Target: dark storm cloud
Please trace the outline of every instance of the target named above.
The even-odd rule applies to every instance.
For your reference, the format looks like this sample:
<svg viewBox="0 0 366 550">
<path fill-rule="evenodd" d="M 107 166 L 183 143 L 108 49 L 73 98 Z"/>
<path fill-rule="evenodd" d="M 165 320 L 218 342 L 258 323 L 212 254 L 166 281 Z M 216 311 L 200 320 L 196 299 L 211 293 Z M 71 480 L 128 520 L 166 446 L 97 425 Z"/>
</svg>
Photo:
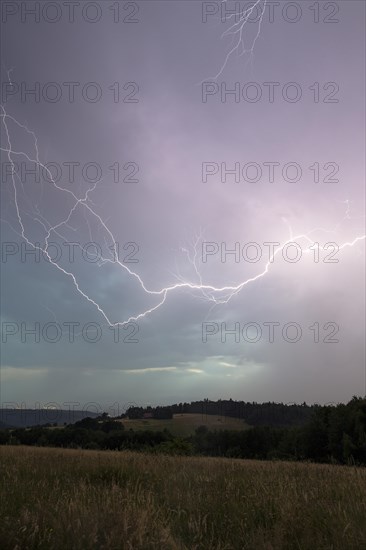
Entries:
<svg viewBox="0 0 366 550">
<path fill-rule="evenodd" d="M 3 20 L 3 86 L 9 76 L 19 87 L 41 85 L 40 102 L 16 93 L 5 102 L 6 112 L 37 133 L 40 161 L 61 167 L 60 185 L 81 198 L 92 185 L 93 171 L 82 170 L 90 162 L 101 168 L 102 178 L 90 196 L 91 206 L 110 228 L 124 256 L 137 246 L 136 263 L 124 264 L 140 276 L 149 290 L 157 291 L 185 280 L 199 284 L 199 278 L 184 249 L 193 255 L 192 245 L 202 229 L 204 240 L 233 249 L 237 243 L 283 242 L 290 238 L 289 226 L 295 236 L 320 227 L 311 238 L 322 245 L 333 240 L 340 245 L 364 233 L 363 186 L 364 117 L 363 6 L 362 2 L 339 2 L 338 23 L 325 23 L 323 11 L 318 24 L 306 3 L 302 2 L 302 17 L 294 24 L 283 19 L 287 3 L 283 1 L 272 23 L 265 17 L 252 57 L 232 55 L 217 82 L 218 90 L 202 102 L 202 81 L 218 73 L 230 48 L 229 38 L 219 39 L 229 24 L 220 22 L 220 11 L 203 23 L 201 2 L 139 2 L 138 23 L 113 23 L 104 3 L 101 20 L 93 25 L 78 17 L 70 24 L 65 17 L 53 25 L 46 21 L 22 23 L 18 13 Z M 346 400 L 364 388 L 363 240 L 338 252 L 339 264 L 315 263 L 313 255 L 304 255 L 296 264 L 276 258 L 267 275 L 247 285 L 225 305 L 212 306 L 202 293 L 185 289 L 169 292 L 162 307 L 119 333 L 118 340 L 97 308 L 78 293 L 71 278 L 43 260 L 37 263 L 30 255 L 23 258 L 10 175 L 3 172 L 3 241 L 15 242 L 20 249 L 2 265 L 5 284 L 0 317 L 10 333 L 3 347 L 2 401 L 96 401 L 107 405 L 116 401 L 165 402 L 206 397 L 233 397 L 251 400 L 316 401 Z M 102 267 L 80 255 L 72 265 L 63 241 L 96 242 L 104 255 L 111 251 L 111 235 L 81 203 L 57 235 L 53 232 L 49 238 L 61 248 L 60 266 L 74 273 L 81 289 L 98 304 L 112 321 L 126 320 L 156 306 L 163 296 L 147 295 L 138 280 L 121 267 L 108 264 Z M 51 188 L 44 177 L 39 185 L 30 174 L 16 181 L 25 225 L 32 239 L 42 241 L 47 233 L 42 223 L 58 224 L 68 216 L 72 203 L 71 196 Z M 221 259 L 220 251 L 199 265 L 204 282 L 218 286 L 234 285 L 263 271 L 266 261 L 265 253 L 258 263 Z M 229 329 L 251 322 L 259 324 L 264 334 L 258 342 L 236 341 L 234 335 L 221 342 L 221 322 Z M 35 158 L 33 137 L 9 119 L 13 148 Z M 41 330 L 48 323 L 78 322 L 73 343 L 65 329 L 59 342 L 49 342 Z M 294 344 L 282 337 L 283 326 L 293 321 L 302 327 L 302 337 Z M 259 182 L 245 181 L 242 168 L 249 163 L 261 168 Z M 263 97 L 255 103 L 244 99 L 247 82 L 255 82 Z M 301 178 L 296 182 L 286 181 L 284 168 L 289 162 L 300 166 Z M 22 321 L 29 328 L 40 322 L 40 342 L 34 344 L 31 334 L 22 338 Z M 270 344 L 263 323 L 280 322 L 278 339 Z M 329 322 L 339 325 L 338 343 L 324 343 Z M 203 324 L 211 321 L 220 331 L 202 342 Z M 202 181 L 203 163 L 210 163 L 218 172 Z M 62 89 L 60 101 L 46 101 L 42 95 Z M 92 344 L 93 330 L 83 333 L 83 328 L 92 322 L 101 339 Z M 252 22 L 246 37 L 249 47 L 259 26 Z M 269 163 L 277 163 L 275 182 L 268 182 Z M 336 164 L 338 183 L 323 182 Z M 268 101 L 268 81 L 276 83 L 274 101 Z M 234 89 L 239 82 L 239 101 L 221 91 Z M 223 174 L 239 163 L 239 183 L 233 174 Z M 296 88 L 302 90 L 299 102 L 288 101 Z M 87 99 L 100 88 L 103 97 L 94 103 Z M 333 90 L 338 103 L 324 103 L 324 98 Z M 70 82 L 76 82 L 74 102 L 69 102 Z M 320 342 L 314 342 L 314 323 L 319 323 Z M 315 163 L 319 163 L 319 182 L 314 182 Z M 69 163 L 75 163 L 75 179 L 70 178 Z M 7 146 L 6 132 L 2 126 L 2 146 Z M 14 155 L 13 162 L 27 161 L 20 155 Z M 136 330 L 135 342 L 124 341 Z M 132 173 L 137 182 L 122 181 Z M 116 162 L 121 172 L 116 183 Z"/>
</svg>

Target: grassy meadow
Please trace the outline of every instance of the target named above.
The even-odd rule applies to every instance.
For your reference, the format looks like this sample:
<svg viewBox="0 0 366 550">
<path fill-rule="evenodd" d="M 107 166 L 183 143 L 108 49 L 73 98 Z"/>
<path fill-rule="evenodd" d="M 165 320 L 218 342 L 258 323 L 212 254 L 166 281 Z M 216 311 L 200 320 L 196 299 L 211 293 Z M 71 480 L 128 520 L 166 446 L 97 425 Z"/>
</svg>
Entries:
<svg viewBox="0 0 366 550">
<path fill-rule="evenodd" d="M 17 446 L 0 446 L 1 497 L 0 502 L 0 539 L 3 550 L 42 549 L 65 549 L 198 550 L 260 549 L 345 550 L 366 549 L 366 468 L 312 464 L 192 457 L 177 457 L 129 452 L 76 450 Z"/>
</svg>

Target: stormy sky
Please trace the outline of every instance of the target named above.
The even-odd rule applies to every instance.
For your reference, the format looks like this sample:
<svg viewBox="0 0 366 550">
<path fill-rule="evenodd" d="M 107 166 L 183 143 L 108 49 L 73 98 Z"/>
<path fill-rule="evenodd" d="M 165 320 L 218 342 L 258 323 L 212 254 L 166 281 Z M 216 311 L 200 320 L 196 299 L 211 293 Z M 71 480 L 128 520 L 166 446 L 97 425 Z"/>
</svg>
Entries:
<svg viewBox="0 0 366 550">
<path fill-rule="evenodd" d="M 365 5 L 362 1 L 320 2 L 230 2 L 162 1 L 108 2 L 2 2 L 1 175 L 2 288 L 1 299 L 2 361 L 0 402 L 5 403 L 80 403 L 80 408 L 91 402 L 111 411 L 128 403 L 165 404 L 204 398 L 321 403 L 344 401 L 365 393 L 364 193 L 365 147 L 365 29 Z"/>
</svg>

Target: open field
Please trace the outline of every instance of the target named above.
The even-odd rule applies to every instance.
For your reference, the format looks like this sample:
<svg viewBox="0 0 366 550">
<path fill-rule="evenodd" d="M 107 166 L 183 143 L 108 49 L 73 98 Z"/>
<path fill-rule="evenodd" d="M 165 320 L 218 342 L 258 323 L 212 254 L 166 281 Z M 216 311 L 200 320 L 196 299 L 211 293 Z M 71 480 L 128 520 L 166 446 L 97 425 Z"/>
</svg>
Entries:
<svg viewBox="0 0 366 550">
<path fill-rule="evenodd" d="M 247 429 L 249 426 L 241 419 L 223 416 L 200 414 L 193 414 L 187 413 L 185 414 L 174 414 L 172 419 L 122 419 L 121 421 L 126 429 L 143 430 L 147 429 L 157 431 L 166 428 L 175 436 L 185 437 L 194 434 L 196 428 L 200 426 L 206 426 L 211 430 L 217 429 L 238 430 Z"/>
<path fill-rule="evenodd" d="M 177 549 L 198 550 L 260 549 L 345 550 L 366 548 L 366 469 L 351 467 L 279 462 L 266 462 L 194 457 L 169 457 L 126 452 L 107 452 L 13 446 L 1 446 L 0 540 L 4 549 L 84 549 Z"/>
</svg>

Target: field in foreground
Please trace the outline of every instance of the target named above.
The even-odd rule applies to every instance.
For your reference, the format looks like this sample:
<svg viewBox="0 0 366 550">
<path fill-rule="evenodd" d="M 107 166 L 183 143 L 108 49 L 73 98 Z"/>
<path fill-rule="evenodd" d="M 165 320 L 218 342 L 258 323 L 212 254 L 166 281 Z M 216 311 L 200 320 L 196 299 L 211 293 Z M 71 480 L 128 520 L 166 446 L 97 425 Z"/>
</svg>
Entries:
<svg viewBox="0 0 366 550">
<path fill-rule="evenodd" d="M 171 457 L 128 452 L 86 451 L 14 446 L 2 446 L 0 450 L 1 497 L 0 502 L 0 539 L 3 549 L 131 549 L 135 550 L 164 549 L 210 550 L 249 549 L 349 550 L 366 548 L 366 469 L 361 468 L 310 464 L 190 457 Z"/>
</svg>

